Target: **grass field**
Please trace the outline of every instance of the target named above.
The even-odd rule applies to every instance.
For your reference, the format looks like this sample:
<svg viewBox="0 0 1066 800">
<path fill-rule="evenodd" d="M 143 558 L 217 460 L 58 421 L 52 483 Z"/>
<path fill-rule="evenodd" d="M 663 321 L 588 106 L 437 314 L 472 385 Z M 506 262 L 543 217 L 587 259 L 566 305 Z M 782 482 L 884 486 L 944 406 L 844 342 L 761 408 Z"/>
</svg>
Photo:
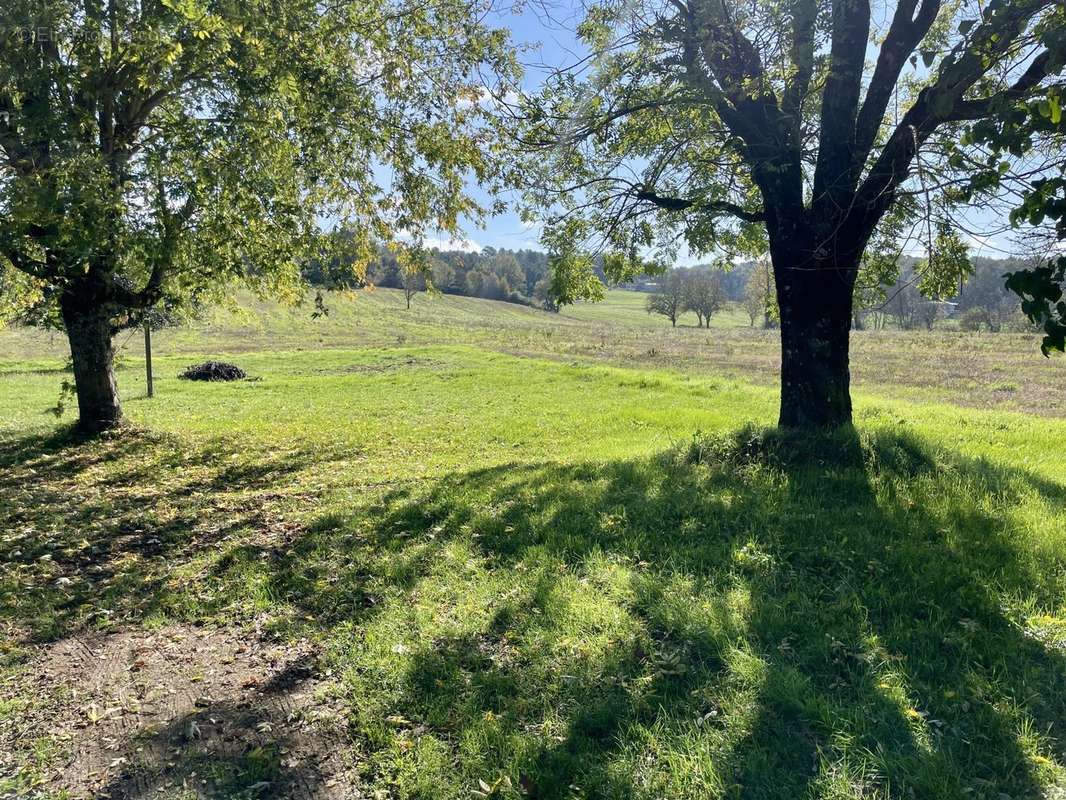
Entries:
<svg viewBox="0 0 1066 800">
<path fill-rule="evenodd" d="M 557 315 L 516 305 L 455 296 L 417 297 L 409 312 L 399 290 L 380 290 L 352 295 L 332 295 L 327 299 L 330 315 L 313 321 L 311 302 L 290 308 L 240 295 L 234 309 L 212 310 L 199 323 L 155 334 L 156 353 L 194 356 L 289 351 L 455 344 L 523 356 L 669 372 L 694 377 L 716 376 L 775 388 L 780 362 L 778 332 L 752 329 L 735 309 L 714 317 L 712 329 L 698 329 L 685 320 L 674 330 L 665 319 L 644 313 L 642 293 L 612 290 L 602 305 L 582 304 Z M 852 335 L 853 383 L 862 391 L 921 402 L 938 402 L 1066 417 L 1066 360 L 1041 357 L 1037 334 L 979 334 L 944 331 L 925 332 L 863 331 Z M 61 366 L 68 352 L 61 336 L 38 331 L 0 330 L 0 372 Z M 140 333 L 132 330 L 117 338 L 121 359 L 135 371 L 143 356 Z"/>
<path fill-rule="evenodd" d="M 1026 798 L 1066 796 L 1066 380 L 1063 360 L 1044 362 L 1027 336 L 856 334 L 856 429 L 832 437 L 800 438 L 775 433 L 774 334 L 726 324 L 708 331 L 657 324 L 626 294 L 560 315 L 464 298 L 418 298 L 409 315 L 397 293 L 330 298 L 330 317 L 312 323 L 308 311 L 250 302 L 241 316 L 217 311 L 192 328 L 159 333 L 155 399 L 146 399 L 136 336 L 123 351 L 119 380 L 134 430 L 86 443 L 69 434 L 71 415 L 51 416 L 63 377 L 63 347 L 36 332 L 0 332 L 0 792 L 19 797 L 718 798 Z M 190 384 L 174 377 L 191 360 L 226 354 L 252 376 L 231 384 Z"/>
<path fill-rule="evenodd" d="M 594 303 L 582 303 L 564 308 L 561 312 L 561 316 L 594 322 L 611 323 L 628 327 L 641 326 L 661 328 L 669 325 L 669 321 L 660 316 L 648 314 L 646 310 L 647 294 L 635 291 L 611 290 L 603 301 Z M 713 316 L 711 320 L 711 327 L 721 329 L 740 327 L 750 327 L 750 320 L 740 308 L 729 306 Z M 677 323 L 683 327 L 697 327 L 697 316 L 692 312 L 683 312 Z"/>
</svg>

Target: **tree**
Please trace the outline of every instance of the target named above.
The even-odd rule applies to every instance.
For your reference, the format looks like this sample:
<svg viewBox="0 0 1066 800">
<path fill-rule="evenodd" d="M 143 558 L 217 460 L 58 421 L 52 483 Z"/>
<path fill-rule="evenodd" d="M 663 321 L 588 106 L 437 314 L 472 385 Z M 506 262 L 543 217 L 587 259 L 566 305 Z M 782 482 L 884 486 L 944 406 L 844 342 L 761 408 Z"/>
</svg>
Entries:
<svg viewBox="0 0 1066 800">
<path fill-rule="evenodd" d="M 742 302 L 742 306 L 749 316 L 750 324 L 753 328 L 757 319 L 761 316 L 763 320 L 763 327 L 770 327 L 772 316 L 773 275 L 769 265 L 765 259 L 759 259 L 754 265 L 748 277 Z"/>
<path fill-rule="evenodd" d="M 426 278 L 424 273 L 418 269 L 410 267 L 401 268 L 401 278 L 402 288 L 406 303 L 406 309 L 410 311 L 411 305 L 411 301 L 415 294 L 426 289 Z"/>
<path fill-rule="evenodd" d="M 546 274 L 534 285 L 533 297 L 546 310 L 553 313 L 558 313 L 560 308 L 552 292 L 552 284 L 550 275 Z"/>
<path fill-rule="evenodd" d="M 959 199 L 944 188 L 959 184 L 947 172 L 963 174 L 986 155 L 982 149 L 962 144 L 941 158 L 966 123 L 1002 115 L 1050 85 L 1062 86 L 1064 8 L 1054 0 L 999 0 L 986 4 L 909 0 L 874 7 L 866 0 L 645 0 L 630 4 L 603 0 L 591 7 L 578 31 L 593 53 L 577 70 L 560 72 L 531 107 L 527 143 L 541 168 L 526 190 L 530 204 L 551 210 L 546 228 L 561 227 L 584 246 L 628 255 L 610 261 L 617 279 L 643 270 L 640 253 L 672 249 L 680 239 L 696 254 L 718 247 L 751 250 L 769 244 L 781 321 L 782 362 L 781 426 L 832 426 L 851 422 L 849 342 L 856 279 L 867 243 L 893 205 L 906 197 Z"/>
<path fill-rule="evenodd" d="M 695 268 L 688 271 L 683 282 L 682 299 L 682 310 L 691 311 L 696 314 L 699 327 L 709 327 L 710 317 L 724 306 L 725 296 L 721 278 L 721 270 L 713 271 L 707 268 Z"/>
<path fill-rule="evenodd" d="M 430 270 L 430 279 L 434 288 L 439 291 L 444 291 L 451 287 L 455 279 L 455 270 L 451 264 L 440 258 L 438 252 L 432 260 Z"/>
<path fill-rule="evenodd" d="M 66 330 L 70 344 L 82 429 L 95 432 L 120 424 L 122 412 L 113 369 L 112 334 L 136 315 L 167 297 L 203 291 L 221 293 L 229 280 L 241 279 L 258 289 L 292 297 L 302 294 L 299 261 L 324 241 L 317 223 L 325 215 L 342 221 L 363 264 L 381 241 L 401 229 L 416 239 L 428 228 L 455 231 L 461 215 L 481 212 L 463 188 L 468 176 L 491 183 L 500 172 L 488 155 L 485 92 L 486 73 L 510 74 L 514 68 L 504 35 L 481 24 L 484 8 L 464 0 L 368 0 L 364 2 L 166 0 L 157 3 L 134 0 L 5 0 L 0 15 L 0 261 L 4 306 L 9 312 L 35 307 L 38 317 Z M 378 186 L 387 171 L 392 185 Z"/>
<path fill-rule="evenodd" d="M 903 260 L 893 256 L 896 263 L 894 274 L 895 278 L 892 284 L 885 288 L 883 299 L 879 305 L 886 315 L 893 318 L 897 327 L 901 331 L 914 330 L 920 323 L 920 308 L 927 302 L 918 289 L 919 277 L 912 259 Z"/>
<path fill-rule="evenodd" d="M 1019 313 L 1020 305 L 1019 298 L 1004 287 L 1004 262 L 978 259 L 975 264 L 972 276 L 963 285 L 957 297 L 959 311 L 966 314 L 971 323 L 976 323 L 978 327 L 993 332 L 998 332 L 1013 318 Z"/>
<path fill-rule="evenodd" d="M 676 327 L 677 321 L 683 310 L 685 294 L 685 278 L 679 270 L 673 268 L 664 275 L 659 287 L 656 291 L 649 295 L 646 301 L 646 309 L 648 313 L 661 315 L 669 319 L 673 327 Z"/>
<path fill-rule="evenodd" d="M 915 310 L 915 319 L 916 323 L 928 331 L 932 331 L 942 315 L 940 303 L 928 299 L 923 297 L 921 301 L 917 306 Z"/>
</svg>

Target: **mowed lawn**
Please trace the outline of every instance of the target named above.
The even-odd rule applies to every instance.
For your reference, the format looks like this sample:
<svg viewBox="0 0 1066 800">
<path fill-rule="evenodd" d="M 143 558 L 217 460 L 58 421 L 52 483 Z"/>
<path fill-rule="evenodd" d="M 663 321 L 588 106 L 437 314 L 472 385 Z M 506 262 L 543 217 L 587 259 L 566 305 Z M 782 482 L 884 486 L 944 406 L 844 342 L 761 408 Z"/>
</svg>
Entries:
<svg viewBox="0 0 1066 800">
<path fill-rule="evenodd" d="M 1066 419 L 937 402 L 935 392 L 858 391 L 856 429 L 832 437 L 800 438 L 774 433 L 775 391 L 714 372 L 600 358 L 586 350 L 605 329 L 622 339 L 633 332 L 569 317 L 544 330 L 534 312 L 463 300 L 466 317 L 423 316 L 395 329 L 384 312 L 350 329 L 305 327 L 306 348 L 297 351 L 298 323 L 199 334 L 204 357 L 229 351 L 251 379 L 231 384 L 190 384 L 174 377 L 197 353 L 194 333 L 177 331 L 157 361 L 156 397 L 147 400 L 137 351 L 125 357 L 118 379 L 135 429 L 92 443 L 70 435 L 71 410 L 54 417 L 64 363 L 38 339 L 7 339 L 0 390 L 0 795 L 141 797 L 946 798 L 1059 797 L 1066 786 Z M 136 692 L 107 703 L 85 687 L 91 676 L 62 670 L 72 640 L 99 654 L 131 632 L 140 638 L 121 674 L 136 687 L 164 640 L 195 667 L 173 691 L 189 699 L 177 722 L 160 715 Z M 289 665 L 266 686 L 246 652 L 263 650 Z M 232 700 L 205 653 L 214 641 L 238 688 Z M 98 741 L 93 769 L 72 770 Z M 235 744 L 216 732 L 252 730 Z M 503 346 L 489 335 L 497 312 L 502 333 Z"/>
</svg>

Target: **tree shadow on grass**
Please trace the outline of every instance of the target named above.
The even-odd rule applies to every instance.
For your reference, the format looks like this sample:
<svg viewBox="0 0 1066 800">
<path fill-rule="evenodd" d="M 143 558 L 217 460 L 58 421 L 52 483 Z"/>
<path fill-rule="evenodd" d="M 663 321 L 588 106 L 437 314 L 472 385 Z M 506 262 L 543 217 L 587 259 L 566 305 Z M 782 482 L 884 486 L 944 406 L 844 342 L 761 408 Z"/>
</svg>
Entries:
<svg viewBox="0 0 1066 800">
<path fill-rule="evenodd" d="M 1062 541 L 1040 552 L 1040 515 L 1062 507 L 1066 488 L 1037 476 L 949 455 L 907 435 L 846 435 L 814 439 L 746 431 L 649 460 L 581 465 L 513 465 L 449 477 L 425 492 L 401 492 L 348 519 L 328 518 L 274 576 L 289 583 L 294 562 L 310 570 L 324 542 L 339 536 L 376 554 L 357 571 L 357 586 L 378 585 L 381 597 L 371 613 L 345 604 L 352 585 L 343 571 L 307 605 L 329 625 L 353 613 L 370 638 L 408 636 L 398 656 L 361 642 L 351 649 L 353 693 L 364 697 L 355 724 L 390 766 L 378 775 L 414 796 L 460 795 L 474 786 L 500 794 L 520 790 L 532 797 L 876 796 L 961 797 L 1040 796 L 1066 758 L 1066 660 L 1029 625 L 1027 616 L 1062 603 Z"/>
<path fill-rule="evenodd" d="M 328 448 L 299 448 L 272 454 L 240 451 L 223 440 L 192 447 L 189 442 L 133 429 L 90 441 L 70 432 L 0 442 L 0 621 L 4 634 L 1 668 L 25 662 L 26 669 L 5 674 L 4 697 L 19 713 L 5 720 L 0 739 L 16 775 L 0 780 L 0 793 L 13 788 L 18 795 L 36 785 L 37 764 L 45 765 L 56 792 L 116 798 L 209 796 L 218 797 L 341 797 L 349 784 L 339 778 L 347 743 L 340 720 L 315 721 L 321 705 L 308 703 L 317 671 L 313 658 L 294 660 L 282 669 L 261 653 L 265 646 L 255 634 L 177 626 L 178 631 L 195 631 L 173 656 L 183 672 L 170 671 L 137 652 L 157 653 L 174 626 L 155 627 L 173 619 L 203 621 L 223 614 L 229 623 L 249 622 L 253 603 L 235 587 L 211 584 L 211 567 L 221 554 L 252 541 L 278 548 L 302 530 L 280 511 L 302 497 L 292 494 L 295 473 L 331 457 Z M 113 716 L 125 703 L 114 698 L 161 691 L 172 699 L 166 711 Z M 37 750 L 47 734 L 56 753 L 70 752 L 70 764 L 43 758 Z M 92 701 L 103 718 L 87 727 L 83 711 Z M 270 675 L 269 682 L 249 690 L 241 681 Z M 216 676 L 213 688 L 194 672 L 198 669 Z M 141 645 L 124 645 L 129 630 L 137 632 Z M 282 659 L 294 650 L 274 644 Z"/>
<path fill-rule="evenodd" d="M 89 446 L 66 439 L 32 439 L 0 446 L 0 501 L 12 538 L 5 541 L 3 616 L 39 640 L 63 637 L 100 622 L 85 609 L 106 606 L 116 620 L 137 623 L 162 612 L 200 617 L 260 595 L 332 640 L 356 736 L 370 753 L 369 780 L 411 797 L 525 794 L 530 797 L 823 797 L 863 795 L 930 798 L 1039 796 L 1065 760 L 1066 665 L 1034 619 L 1062 608 L 1063 541 L 1041 541 L 1041 523 L 1061 530 L 1066 487 L 1026 472 L 959 458 L 906 435 L 872 434 L 806 438 L 749 430 L 702 440 L 655 458 L 589 464 L 516 464 L 452 475 L 298 527 L 265 509 L 263 498 L 286 487 L 293 472 L 325 463 L 330 453 L 309 449 L 231 460 L 224 442 L 187 453 L 182 445 L 139 435 Z M 83 586 L 58 583 L 104 570 Z M 190 577 L 181 570 L 196 561 L 203 569 Z"/>
<path fill-rule="evenodd" d="M 297 532 L 272 505 L 294 486 L 293 475 L 330 457 L 322 448 L 297 448 L 281 453 L 247 452 L 222 439 L 192 448 L 188 442 L 136 429 L 89 441 L 68 429 L 54 434 L 0 442 L 0 525 L 7 533 L 0 542 L 0 616 L 24 642 L 47 642 L 89 629 L 141 622 L 155 613 L 182 616 L 182 607 L 201 617 L 232 599 L 231 595 L 191 597 L 192 582 L 178 580 L 179 572 L 234 541 L 260 537 L 276 543 Z"/>
</svg>

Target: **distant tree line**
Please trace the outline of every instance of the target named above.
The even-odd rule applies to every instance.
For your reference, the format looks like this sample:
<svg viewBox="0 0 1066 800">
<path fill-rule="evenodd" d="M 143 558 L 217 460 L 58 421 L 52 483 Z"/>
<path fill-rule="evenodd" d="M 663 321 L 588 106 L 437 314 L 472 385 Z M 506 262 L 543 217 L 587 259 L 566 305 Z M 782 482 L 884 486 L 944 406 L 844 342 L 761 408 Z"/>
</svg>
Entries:
<svg viewBox="0 0 1066 800">
<path fill-rule="evenodd" d="M 968 271 L 952 289 L 937 293 L 931 292 L 923 285 L 922 262 L 913 258 L 900 258 L 898 277 L 891 285 L 879 287 L 860 296 L 863 302 L 857 305 L 855 327 L 885 328 L 891 326 L 903 330 L 931 330 L 945 320 L 954 320 L 962 330 L 995 332 L 1030 330 L 1033 325 L 1022 315 L 1019 297 L 1005 288 L 1005 275 L 1029 264 L 1021 259 L 994 259 L 978 257 L 970 260 Z"/>
<path fill-rule="evenodd" d="M 477 252 L 431 250 L 417 266 L 405 266 L 395 252 L 382 247 L 361 276 L 343 256 L 335 257 L 329 262 L 310 260 L 304 268 L 304 276 L 312 285 L 322 288 L 358 288 L 369 285 L 403 290 L 409 307 L 413 295 L 431 288 L 442 293 L 502 301 L 556 310 L 550 294 L 550 281 L 547 255 L 539 251 L 498 249 L 487 247 Z"/>
<path fill-rule="evenodd" d="M 894 279 L 886 284 L 872 278 L 869 285 L 860 284 L 856 291 L 855 329 L 893 327 L 902 330 L 929 330 L 950 319 L 964 330 L 989 332 L 1031 330 L 1033 325 L 1022 315 L 1019 297 L 1005 288 L 1005 275 L 1028 265 L 1023 259 L 969 258 L 958 282 L 952 287 L 931 287 L 922 260 L 910 257 L 894 258 Z M 704 265 L 687 268 L 672 268 L 662 275 L 628 283 L 625 287 L 650 294 L 645 306 L 649 312 L 663 316 L 675 325 L 684 313 L 691 311 L 697 313 L 697 324 L 703 326 L 710 317 L 706 312 L 715 313 L 727 302 L 745 312 L 752 327 L 776 328 L 779 319 L 773 274 L 765 260 L 731 265 Z"/>
<path fill-rule="evenodd" d="M 1021 259 L 969 258 L 956 286 L 931 291 L 922 260 L 907 256 L 893 257 L 894 281 L 882 284 L 883 268 L 871 272 L 868 286 L 860 282 L 856 291 L 855 328 L 929 330 L 949 319 L 966 331 L 1028 330 L 1031 326 L 1022 315 L 1018 296 L 1004 288 L 1005 275 L 1028 265 Z M 368 284 L 403 290 L 409 308 L 412 297 L 431 288 L 442 293 L 482 298 L 557 310 L 551 291 L 548 256 L 541 251 L 485 248 L 477 252 L 431 250 L 417 269 L 405 268 L 395 253 L 382 247 L 362 276 L 344 256 L 334 256 L 330 262 L 310 261 L 304 266 L 304 275 L 311 284 L 320 288 L 359 288 Z M 644 277 L 622 286 L 648 293 L 647 312 L 661 315 L 675 325 L 684 313 L 694 312 L 699 326 L 709 325 L 710 317 L 729 303 L 744 311 L 752 327 L 776 328 L 779 319 L 774 279 L 768 263 L 763 260 L 734 264 L 720 263 L 668 269 L 663 275 Z M 599 264 L 595 272 L 603 279 Z"/>
</svg>

